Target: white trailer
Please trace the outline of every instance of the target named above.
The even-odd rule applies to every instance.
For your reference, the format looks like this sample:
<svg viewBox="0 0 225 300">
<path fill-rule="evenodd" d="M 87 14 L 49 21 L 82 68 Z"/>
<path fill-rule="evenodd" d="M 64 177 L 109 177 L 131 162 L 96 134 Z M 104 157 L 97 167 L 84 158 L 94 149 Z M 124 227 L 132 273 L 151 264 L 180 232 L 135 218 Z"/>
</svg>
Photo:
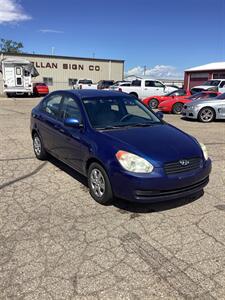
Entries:
<svg viewBox="0 0 225 300">
<path fill-rule="evenodd" d="M 7 57 L 9 58 L 3 58 L 0 62 L 0 72 L 2 72 L 3 78 L 3 92 L 10 96 L 14 94 L 32 94 L 33 92 L 32 77 L 35 77 L 39 75 L 33 64 L 29 61 L 21 58 Z"/>
</svg>

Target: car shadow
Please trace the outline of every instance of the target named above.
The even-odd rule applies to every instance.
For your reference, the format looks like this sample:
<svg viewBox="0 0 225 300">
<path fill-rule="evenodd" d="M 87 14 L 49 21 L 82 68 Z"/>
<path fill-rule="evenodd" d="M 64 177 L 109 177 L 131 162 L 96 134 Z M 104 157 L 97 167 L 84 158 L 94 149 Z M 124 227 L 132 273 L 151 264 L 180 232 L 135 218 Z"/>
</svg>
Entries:
<svg viewBox="0 0 225 300">
<path fill-rule="evenodd" d="M 178 199 L 155 203 L 146 203 L 130 202 L 123 199 L 115 198 L 111 206 L 118 208 L 119 212 L 123 214 L 131 212 L 132 213 L 150 213 L 163 211 L 168 210 L 187 205 L 197 200 L 204 195 L 204 191 L 201 191 L 196 194 L 192 196 Z M 62 162 L 53 157 L 49 155 L 48 161 L 61 170 L 79 182 L 87 188 L 88 186 L 87 178 L 76 171 Z"/>
<path fill-rule="evenodd" d="M 76 171 L 70 167 L 54 157 L 50 155 L 48 155 L 48 161 L 58 168 L 62 171 L 66 173 L 85 186 L 88 187 L 88 185 L 87 178 Z"/>
</svg>

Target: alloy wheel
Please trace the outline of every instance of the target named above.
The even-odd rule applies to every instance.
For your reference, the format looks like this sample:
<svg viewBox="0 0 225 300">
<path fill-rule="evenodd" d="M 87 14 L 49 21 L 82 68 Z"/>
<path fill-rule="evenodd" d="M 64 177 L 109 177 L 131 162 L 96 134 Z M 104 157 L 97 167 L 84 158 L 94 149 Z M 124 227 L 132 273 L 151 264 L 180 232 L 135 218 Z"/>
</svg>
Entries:
<svg viewBox="0 0 225 300">
<path fill-rule="evenodd" d="M 104 195 L 105 191 L 105 182 L 104 177 L 100 170 L 95 168 L 91 171 L 90 178 L 91 188 L 94 194 L 99 198 L 100 198 Z"/>
</svg>

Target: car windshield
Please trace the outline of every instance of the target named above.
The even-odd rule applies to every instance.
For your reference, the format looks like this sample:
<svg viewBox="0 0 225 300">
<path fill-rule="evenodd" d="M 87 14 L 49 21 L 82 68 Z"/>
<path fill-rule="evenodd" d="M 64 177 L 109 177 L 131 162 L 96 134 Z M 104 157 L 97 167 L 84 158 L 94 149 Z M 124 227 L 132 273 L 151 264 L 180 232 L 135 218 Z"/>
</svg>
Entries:
<svg viewBox="0 0 225 300">
<path fill-rule="evenodd" d="M 166 94 L 165 96 L 182 96 L 186 94 L 185 90 L 179 89 L 174 91 L 173 91 Z"/>
<path fill-rule="evenodd" d="M 100 129 L 111 129 L 123 127 L 150 126 L 156 124 L 162 124 L 162 121 L 144 105 L 136 99 L 132 97 L 120 97 L 103 97 L 99 98 L 83 99 L 83 102 L 89 118 L 91 124 L 93 128 Z"/>
<path fill-rule="evenodd" d="M 92 81 L 90 80 L 79 80 L 79 83 L 82 84 L 92 84 Z"/>
<path fill-rule="evenodd" d="M 201 92 L 197 93 L 189 97 L 188 98 L 188 99 L 193 101 L 195 100 L 207 98 L 216 97 L 217 94 L 215 93 L 208 93 Z"/>
<path fill-rule="evenodd" d="M 206 82 L 202 84 L 205 86 L 217 86 L 221 83 L 220 82 L 219 80 L 208 80 L 210 81 L 206 81 Z"/>
<path fill-rule="evenodd" d="M 216 99 L 219 99 L 224 100 L 225 98 L 225 93 L 222 94 L 216 97 Z"/>
</svg>

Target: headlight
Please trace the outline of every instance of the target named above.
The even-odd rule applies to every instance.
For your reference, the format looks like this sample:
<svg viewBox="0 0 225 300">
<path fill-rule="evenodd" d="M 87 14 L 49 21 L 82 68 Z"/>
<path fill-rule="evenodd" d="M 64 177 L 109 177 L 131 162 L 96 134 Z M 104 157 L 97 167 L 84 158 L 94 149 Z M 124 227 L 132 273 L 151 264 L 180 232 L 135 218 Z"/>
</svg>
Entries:
<svg viewBox="0 0 225 300">
<path fill-rule="evenodd" d="M 205 160 L 208 160 L 209 156 L 208 157 L 208 152 L 206 147 L 203 143 L 199 143 L 201 148 L 202 149 Z"/>
<path fill-rule="evenodd" d="M 130 171 L 130 172 L 141 173 L 150 173 L 153 171 L 153 167 L 152 164 L 144 159 L 143 158 L 131 153 L 124 151 L 121 150 L 116 153 L 116 157 L 119 162 L 124 169 Z"/>
</svg>

